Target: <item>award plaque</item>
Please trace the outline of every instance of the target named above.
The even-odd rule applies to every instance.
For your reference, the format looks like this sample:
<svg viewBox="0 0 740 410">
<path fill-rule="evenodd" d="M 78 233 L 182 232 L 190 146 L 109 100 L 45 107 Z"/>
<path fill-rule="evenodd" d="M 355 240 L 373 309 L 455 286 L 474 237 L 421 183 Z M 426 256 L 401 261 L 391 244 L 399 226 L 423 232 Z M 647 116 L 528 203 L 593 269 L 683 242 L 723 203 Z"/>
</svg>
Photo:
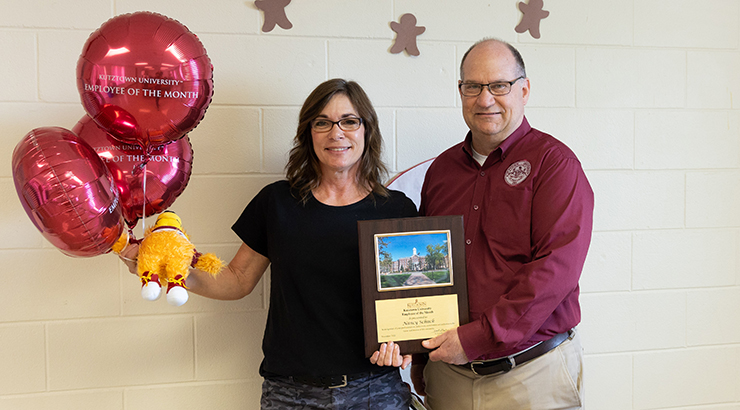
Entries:
<svg viewBox="0 0 740 410">
<path fill-rule="evenodd" d="M 381 343 L 392 341 L 400 345 L 401 354 L 428 352 L 420 343 L 450 329 L 468 322 L 468 305 L 462 216 L 439 216 L 358 221 L 364 328 L 365 338 L 365 353 L 368 358 L 379 349 Z"/>
</svg>

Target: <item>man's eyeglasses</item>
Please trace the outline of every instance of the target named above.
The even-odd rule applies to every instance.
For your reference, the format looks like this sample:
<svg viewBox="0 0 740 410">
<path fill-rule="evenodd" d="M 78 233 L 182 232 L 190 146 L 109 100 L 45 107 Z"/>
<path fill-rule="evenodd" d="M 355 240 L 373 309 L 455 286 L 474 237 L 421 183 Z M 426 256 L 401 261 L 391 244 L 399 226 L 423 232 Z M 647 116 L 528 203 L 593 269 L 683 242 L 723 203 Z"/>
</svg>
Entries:
<svg viewBox="0 0 740 410">
<path fill-rule="evenodd" d="M 494 82 L 486 84 L 460 82 L 458 86 L 463 96 L 470 97 L 478 97 L 486 86 L 490 93 L 497 96 L 510 94 L 512 85 L 521 79 L 526 77 L 521 76 L 512 81 L 506 81 Z"/>
<path fill-rule="evenodd" d="M 340 121 L 331 121 L 325 118 L 318 118 L 314 119 L 311 123 L 311 127 L 314 131 L 319 132 L 326 132 L 332 129 L 336 123 L 340 129 L 344 131 L 354 131 L 360 128 L 363 122 L 362 118 L 352 117 L 348 117 L 338 120 Z"/>
</svg>

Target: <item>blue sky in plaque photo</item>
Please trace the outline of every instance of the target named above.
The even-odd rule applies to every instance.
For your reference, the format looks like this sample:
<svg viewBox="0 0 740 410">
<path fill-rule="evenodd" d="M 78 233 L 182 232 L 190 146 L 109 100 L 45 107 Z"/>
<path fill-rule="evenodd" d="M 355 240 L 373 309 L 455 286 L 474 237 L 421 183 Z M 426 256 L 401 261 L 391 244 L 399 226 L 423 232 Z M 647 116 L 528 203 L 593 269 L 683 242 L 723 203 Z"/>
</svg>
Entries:
<svg viewBox="0 0 740 410">
<path fill-rule="evenodd" d="M 413 248 L 417 248 L 417 255 L 425 255 L 427 252 L 426 248 L 428 244 L 434 245 L 445 244 L 447 241 L 447 232 L 440 232 L 438 233 L 407 234 L 395 236 L 382 236 L 388 245 L 387 250 L 392 256 L 393 260 L 397 260 L 401 258 L 413 256 Z"/>
</svg>

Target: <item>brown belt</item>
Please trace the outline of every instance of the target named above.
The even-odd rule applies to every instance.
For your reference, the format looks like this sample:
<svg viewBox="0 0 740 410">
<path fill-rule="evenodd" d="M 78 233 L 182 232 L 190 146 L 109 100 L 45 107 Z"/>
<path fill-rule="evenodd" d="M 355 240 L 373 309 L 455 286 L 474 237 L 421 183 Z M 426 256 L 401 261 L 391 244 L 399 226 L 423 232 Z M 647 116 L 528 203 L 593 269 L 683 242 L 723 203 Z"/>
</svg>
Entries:
<svg viewBox="0 0 740 410">
<path fill-rule="evenodd" d="M 571 329 L 567 332 L 559 334 L 545 341 L 539 343 L 521 352 L 502 358 L 489 361 L 474 361 L 460 366 L 469 370 L 478 375 L 489 375 L 501 372 L 507 372 L 516 367 L 545 354 L 558 346 L 566 340 L 574 335 L 575 331 Z"/>
<path fill-rule="evenodd" d="M 280 378 L 286 379 L 296 383 L 317 387 L 330 388 L 337 388 L 347 386 L 348 382 L 356 380 L 380 375 L 384 375 L 393 371 L 397 371 L 397 368 L 393 367 L 383 367 L 375 371 L 345 375 L 323 376 L 299 376 L 277 377 Z"/>
</svg>

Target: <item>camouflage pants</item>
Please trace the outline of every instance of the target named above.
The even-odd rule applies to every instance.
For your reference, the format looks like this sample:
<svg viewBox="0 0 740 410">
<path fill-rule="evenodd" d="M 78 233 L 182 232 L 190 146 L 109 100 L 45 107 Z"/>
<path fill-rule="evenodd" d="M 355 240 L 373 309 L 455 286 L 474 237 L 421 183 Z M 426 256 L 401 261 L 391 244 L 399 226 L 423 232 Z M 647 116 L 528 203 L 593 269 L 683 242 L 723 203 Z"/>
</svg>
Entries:
<svg viewBox="0 0 740 410">
<path fill-rule="evenodd" d="M 316 410 L 320 409 L 335 410 L 408 410 L 410 401 L 410 389 L 402 380 L 399 371 L 394 371 L 378 375 L 373 375 L 348 382 L 347 386 L 335 388 L 316 387 L 293 382 L 288 377 L 266 378 L 263 383 L 262 388 L 261 409 L 307 409 Z"/>
</svg>

